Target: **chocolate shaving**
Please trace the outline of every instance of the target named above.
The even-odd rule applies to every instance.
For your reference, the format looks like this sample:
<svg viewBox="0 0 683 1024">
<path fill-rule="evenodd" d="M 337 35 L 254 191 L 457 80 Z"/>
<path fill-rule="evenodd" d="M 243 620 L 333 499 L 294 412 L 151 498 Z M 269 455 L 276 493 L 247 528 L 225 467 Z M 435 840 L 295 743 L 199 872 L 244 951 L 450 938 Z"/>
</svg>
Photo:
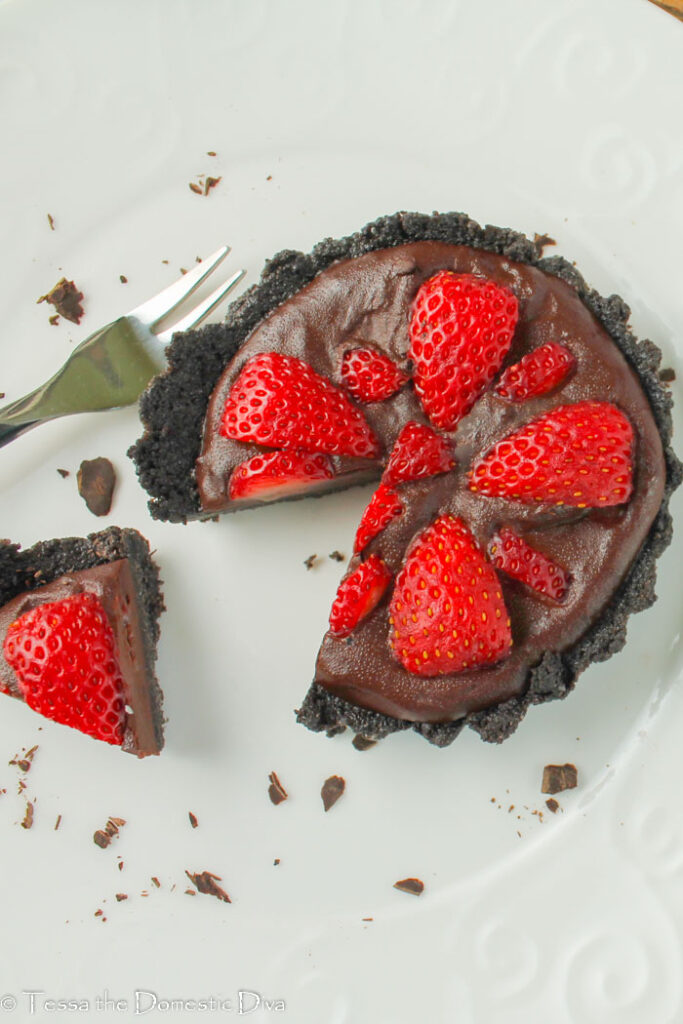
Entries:
<svg viewBox="0 0 683 1024">
<path fill-rule="evenodd" d="M 200 893 L 211 895 L 224 902 L 231 903 L 231 899 L 225 890 L 215 883 L 222 881 L 222 878 L 208 871 L 200 872 L 194 874 L 186 870 L 186 875 L 193 883 Z"/>
<path fill-rule="evenodd" d="M 281 858 L 275 858 L 273 862 L 274 866 L 279 866 L 281 862 L 280 859 Z"/>
<path fill-rule="evenodd" d="M 17 755 L 7 763 L 16 766 L 26 774 L 30 769 L 39 745 L 35 745 L 23 754 L 21 758 Z"/>
<path fill-rule="evenodd" d="M 62 478 L 66 478 L 70 475 L 70 471 L 67 470 L 62 468 L 57 468 L 57 471 Z"/>
<path fill-rule="evenodd" d="M 120 871 L 123 870 L 124 865 L 124 861 L 123 860 L 119 860 L 118 864 L 118 868 Z"/>
<path fill-rule="evenodd" d="M 55 229 L 55 222 L 53 216 L 49 213 L 47 213 L 47 217 L 50 228 L 53 232 Z"/>
<path fill-rule="evenodd" d="M 79 324 L 84 312 L 81 302 L 83 295 L 73 281 L 62 278 L 50 291 L 38 299 L 37 304 L 45 301 L 54 306 L 57 313 L 66 319 L 74 323 Z"/>
<path fill-rule="evenodd" d="M 406 893 L 419 896 L 424 890 L 424 884 L 419 878 L 406 878 L 394 883 L 394 888 Z"/>
<path fill-rule="evenodd" d="M 59 829 L 61 823 L 62 817 L 60 813 L 57 817 L 54 827 L 55 831 Z"/>
<path fill-rule="evenodd" d="M 536 248 L 541 255 L 544 248 L 548 246 L 553 246 L 557 244 L 556 240 L 546 234 L 541 234 L 535 233 L 533 241 Z"/>
<path fill-rule="evenodd" d="M 353 739 L 352 744 L 355 749 L 359 751 L 365 751 L 375 746 L 378 741 L 358 733 Z"/>
<path fill-rule="evenodd" d="M 339 551 L 336 550 L 329 554 L 329 559 L 339 562 L 343 562 L 345 559 L 345 555 Z"/>
<path fill-rule="evenodd" d="M 197 894 L 196 890 L 187 888 L 189 889 L 184 890 L 184 893 L 188 895 L 194 896 L 198 895 Z"/>
<path fill-rule="evenodd" d="M 344 778 L 336 775 L 328 778 L 324 783 L 321 789 L 321 797 L 323 802 L 325 813 L 337 802 L 344 792 L 346 783 Z"/>
<path fill-rule="evenodd" d="M 362 921 L 366 922 L 370 922 L 374 921 L 374 918 L 372 917 L 366 917 L 362 918 Z"/>
<path fill-rule="evenodd" d="M 161 884 L 159 880 L 156 876 L 151 876 L 151 880 L 153 884 L 154 884 L 156 888 L 160 888 Z"/>
<path fill-rule="evenodd" d="M 676 380 L 676 373 L 673 367 L 662 368 L 659 372 L 659 379 L 664 383 L 670 383 Z"/>
<path fill-rule="evenodd" d="M 552 797 L 545 801 L 547 808 L 554 814 L 557 812 L 560 806 L 557 800 Z"/>
<path fill-rule="evenodd" d="M 33 804 L 27 802 L 26 807 L 25 815 L 20 825 L 25 829 L 29 829 L 32 827 L 34 818 L 34 808 Z"/>
<path fill-rule="evenodd" d="M 85 460 L 81 463 L 77 475 L 78 489 L 79 493 L 84 499 L 89 510 L 96 516 L 103 516 L 108 514 L 111 508 L 113 492 L 116 481 L 116 475 L 113 465 L 108 459 L 100 457 L 93 460 Z"/>
<path fill-rule="evenodd" d="M 312 569 L 315 564 L 317 560 L 317 554 L 312 554 L 305 559 L 303 563 L 308 570 Z"/>
<path fill-rule="evenodd" d="M 54 314 L 48 317 L 50 325 L 55 326 L 59 325 L 60 318 L 59 314 Z"/>
<path fill-rule="evenodd" d="M 272 175 L 268 175 L 266 178 L 267 181 L 271 181 L 273 176 Z"/>
<path fill-rule="evenodd" d="M 189 182 L 189 187 L 192 192 L 199 195 L 203 195 L 203 190 L 201 186 L 193 182 Z"/>
<path fill-rule="evenodd" d="M 204 186 L 204 190 L 203 194 L 206 196 L 212 188 L 214 188 L 219 184 L 222 179 L 221 177 L 217 177 L 207 176 L 205 180 Z"/>
<path fill-rule="evenodd" d="M 119 278 L 121 283 L 123 284 L 127 284 L 128 280 L 126 276 L 120 273 Z"/>
<path fill-rule="evenodd" d="M 207 151 L 207 155 L 211 156 L 212 157 L 216 157 L 217 155 L 216 151 Z"/>
<path fill-rule="evenodd" d="M 195 829 L 198 827 L 198 820 L 195 814 L 191 810 L 188 814 L 190 823 L 192 828 Z"/>
<path fill-rule="evenodd" d="M 128 895 L 124 893 L 117 893 L 115 897 L 118 903 L 128 899 Z"/>
<path fill-rule="evenodd" d="M 268 791 L 268 794 L 271 801 L 276 806 L 287 799 L 288 795 L 275 772 L 271 772 L 268 777 L 270 783 Z"/>
<path fill-rule="evenodd" d="M 119 832 L 120 828 L 126 824 L 125 819 L 114 817 L 110 817 L 107 822 L 104 829 L 96 831 L 93 836 L 93 841 L 101 848 L 107 848 L 110 844 L 112 840 Z"/>
<path fill-rule="evenodd" d="M 546 765 L 543 770 L 541 793 L 554 794 L 569 789 L 575 788 L 578 783 L 578 774 L 575 764 L 568 763 L 561 765 Z"/>
</svg>

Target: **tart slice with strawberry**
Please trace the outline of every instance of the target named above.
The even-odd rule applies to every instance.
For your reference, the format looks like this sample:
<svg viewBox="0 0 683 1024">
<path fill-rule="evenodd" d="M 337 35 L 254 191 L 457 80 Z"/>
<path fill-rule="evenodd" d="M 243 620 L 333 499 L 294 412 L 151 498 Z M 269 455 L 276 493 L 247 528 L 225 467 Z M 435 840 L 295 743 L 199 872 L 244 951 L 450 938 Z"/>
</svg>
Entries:
<svg viewBox="0 0 683 1024">
<path fill-rule="evenodd" d="M 142 757 L 159 753 L 163 746 L 162 695 L 154 672 L 159 615 L 164 607 L 158 573 L 145 540 L 137 531 L 112 528 L 99 534 L 40 543 L 25 552 L 5 541 L 0 548 L 0 592 L 4 602 L 0 608 L 0 681 L 4 692 L 25 702 L 33 711 L 60 724 L 67 725 L 91 737 Z"/>
</svg>

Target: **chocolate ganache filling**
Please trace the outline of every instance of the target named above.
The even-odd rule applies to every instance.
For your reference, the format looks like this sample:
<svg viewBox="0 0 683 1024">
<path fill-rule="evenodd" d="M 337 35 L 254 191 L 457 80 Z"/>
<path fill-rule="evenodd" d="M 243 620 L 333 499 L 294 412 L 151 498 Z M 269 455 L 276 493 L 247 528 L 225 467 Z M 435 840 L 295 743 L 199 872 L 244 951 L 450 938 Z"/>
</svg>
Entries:
<svg viewBox="0 0 683 1024">
<path fill-rule="evenodd" d="M 616 345 L 569 284 L 532 266 L 480 249 L 426 241 L 379 250 L 332 265 L 268 316 L 251 334 L 221 376 L 209 403 L 196 475 L 202 511 L 207 515 L 259 502 L 231 502 L 227 493 L 231 474 L 240 463 L 263 451 L 258 445 L 225 438 L 219 429 L 227 397 L 245 363 L 259 353 L 276 352 L 302 359 L 315 371 L 340 387 L 342 359 L 348 350 L 370 345 L 408 371 L 410 308 L 421 284 L 441 269 L 485 277 L 513 291 L 519 303 L 519 320 L 505 365 L 516 363 L 526 354 L 553 340 L 566 347 L 577 361 L 574 371 L 553 391 L 520 403 L 510 403 L 489 389 L 448 436 L 453 443 L 457 466 L 449 473 L 400 485 L 403 510 L 351 561 L 351 568 L 374 553 L 397 575 L 411 540 L 444 513 L 462 518 L 484 551 L 501 526 L 509 526 L 569 573 L 570 585 L 564 602 L 553 602 L 500 572 L 501 588 L 510 617 L 513 642 L 509 655 L 496 664 L 426 678 L 407 671 L 390 651 L 388 600 L 384 600 L 346 637 L 325 636 L 317 661 L 315 683 L 352 704 L 411 722 L 448 722 L 524 693 L 530 669 L 548 652 L 563 652 L 594 624 L 614 596 L 654 522 L 663 499 L 666 474 L 661 439 L 647 398 L 635 373 Z M 468 473 L 474 461 L 498 441 L 553 408 L 587 401 L 609 402 L 624 413 L 635 430 L 633 492 L 626 503 L 608 508 L 560 508 L 486 496 L 470 490 Z M 385 451 L 377 461 L 333 455 L 334 476 L 324 489 L 339 489 L 378 478 L 397 435 L 408 420 L 430 425 L 411 386 L 383 401 L 362 405 L 362 411 Z"/>
</svg>

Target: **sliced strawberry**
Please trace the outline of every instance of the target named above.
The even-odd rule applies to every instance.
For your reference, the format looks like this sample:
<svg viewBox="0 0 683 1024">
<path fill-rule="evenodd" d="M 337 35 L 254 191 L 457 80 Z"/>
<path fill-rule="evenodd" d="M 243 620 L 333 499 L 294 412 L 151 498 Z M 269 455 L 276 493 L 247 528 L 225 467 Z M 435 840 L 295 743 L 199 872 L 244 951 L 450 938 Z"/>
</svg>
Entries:
<svg viewBox="0 0 683 1024">
<path fill-rule="evenodd" d="M 344 354 L 341 372 L 343 384 L 357 400 L 364 402 L 376 402 L 384 400 L 398 391 L 408 382 L 409 378 L 389 357 L 371 348 L 355 348 Z"/>
<path fill-rule="evenodd" d="M 453 430 L 492 382 L 509 350 L 518 317 L 518 304 L 515 295 L 508 289 L 488 279 L 472 275 L 441 271 L 423 283 L 414 300 L 410 331 L 409 357 L 413 360 L 415 390 L 426 414 L 436 427 L 443 430 Z"/>
<path fill-rule="evenodd" d="M 125 713 L 124 690 L 113 631 L 99 598 L 87 592 L 38 606 L 22 615 L 9 626 L 3 645 L 5 659 L 15 673 L 23 697 L 31 708 L 46 717 L 75 728 L 93 737 L 120 746 L 124 737 Z"/>
<path fill-rule="evenodd" d="M 390 605 L 391 645 L 395 656 L 409 672 L 423 676 L 431 676 L 453 673 L 499 661 L 508 654 L 512 643 L 509 618 L 497 576 L 463 521 L 450 515 L 443 515 L 421 533 L 408 549 L 405 563 L 398 576 Z"/>
<path fill-rule="evenodd" d="M 245 365 L 234 384 L 227 399 L 219 431 L 227 438 L 258 443 L 265 446 L 376 459 L 380 452 L 380 446 L 360 410 L 354 406 L 342 391 L 316 372 L 301 359 L 276 353 L 265 353 L 253 357 Z"/>
<path fill-rule="evenodd" d="M 503 373 L 495 389 L 498 395 L 513 402 L 522 402 L 549 392 L 557 387 L 576 366 L 576 358 L 566 347 L 555 342 L 549 342 L 526 354 L 518 363 L 508 367 Z"/>
<path fill-rule="evenodd" d="M 447 439 L 439 435 L 430 428 L 411 420 L 402 429 L 396 440 L 383 476 L 383 482 L 391 485 L 424 477 L 441 474 L 452 470 L 456 465 L 451 444 Z"/>
<path fill-rule="evenodd" d="M 380 533 L 392 519 L 401 514 L 403 510 L 403 505 L 395 491 L 384 483 L 380 483 L 364 512 L 357 531 L 354 543 L 354 553 L 360 553 L 374 537 Z"/>
<path fill-rule="evenodd" d="M 633 428 L 624 414 L 611 403 L 587 401 L 558 407 L 501 440 L 485 455 L 475 462 L 470 473 L 470 490 L 489 496 L 502 497 L 526 503 L 551 503 L 558 506 L 566 505 L 581 508 L 617 505 L 626 502 L 632 493 L 633 453 Z"/>
<path fill-rule="evenodd" d="M 565 598 L 570 582 L 568 573 L 550 558 L 533 547 L 509 527 L 502 527 L 492 539 L 489 548 L 491 560 L 496 569 L 502 571 L 525 584 L 537 592 L 559 602 Z"/>
<path fill-rule="evenodd" d="M 348 635 L 354 630 L 358 623 L 373 611 L 383 596 L 393 575 L 384 562 L 376 555 L 372 555 L 342 580 L 338 589 L 330 614 L 330 633 L 336 637 L 343 637 Z"/>
<path fill-rule="evenodd" d="M 260 454 L 238 465 L 231 475 L 229 486 L 229 498 L 233 501 L 259 500 L 264 502 L 286 498 L 303 491 L 310 493 L 334 477 L 334 470 L 330 458 L 325 455 L 296 451 L 280 451 Z"/>
</svg>

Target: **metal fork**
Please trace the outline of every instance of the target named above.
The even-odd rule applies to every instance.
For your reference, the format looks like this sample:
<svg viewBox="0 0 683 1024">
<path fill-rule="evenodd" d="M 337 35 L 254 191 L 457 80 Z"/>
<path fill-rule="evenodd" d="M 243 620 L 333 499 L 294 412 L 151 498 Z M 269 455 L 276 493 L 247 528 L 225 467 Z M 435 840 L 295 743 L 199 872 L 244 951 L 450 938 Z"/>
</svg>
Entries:
<svg viewBox="0 0 683 1024">
<path fill-rule="evenodd" d="M 237 271 L 171 327 L 158 331 L 160 323 L 192 294 L 223 260 L 231 248 L 224 246 L 174 283 L 155 296 L 91 335 L 76 348 L 59 371 L 43 385 L 24 397 L 0 408 L 0 447 L 36 425 L 69 414 L 118 408 L 135 402 L 151 378 L 166 367 L 166 347 L 175 333 L 195 327 L 205 319 L 244 275 L 244 270 Z"/>
</svg>

